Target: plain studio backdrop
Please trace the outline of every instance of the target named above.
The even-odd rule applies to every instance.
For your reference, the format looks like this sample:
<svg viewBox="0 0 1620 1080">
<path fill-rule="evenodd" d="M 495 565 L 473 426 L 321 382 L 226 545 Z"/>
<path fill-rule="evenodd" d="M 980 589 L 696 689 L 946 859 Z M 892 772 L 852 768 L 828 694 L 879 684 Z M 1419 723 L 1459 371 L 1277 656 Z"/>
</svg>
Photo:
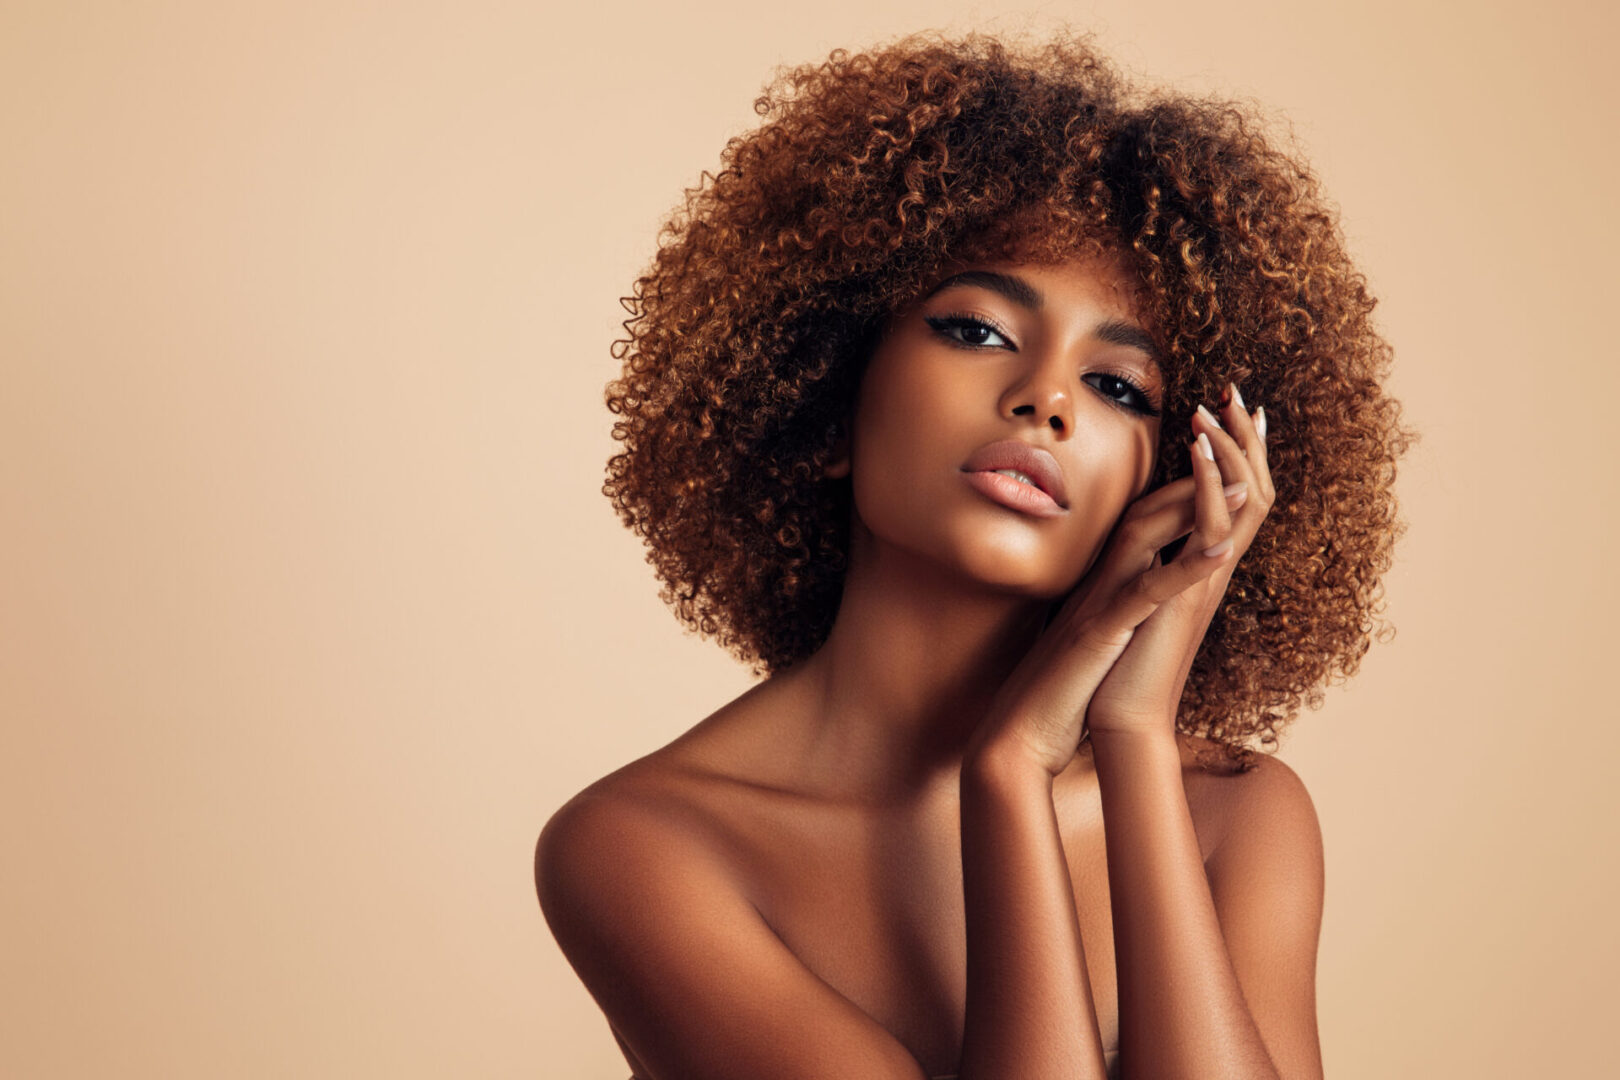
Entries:
<svg viewBox="0 0 1620 1080">
<path fill-rule="evenodd" d="M 1616 448 L 1599 437 L 1620 400 L 1611 312 L 1617 283 L 1615 19 L 1606 4 L 1073 3 L 1011 9 L 947 1 L 689 4 L 8 1 L 0 11 L 0 1075 L 19 1078 L 546 1077 L 622 1080 L 627 1071 L 601 1016 L 551 940 L 531 890 L 532 843 L 548 814 L 587 782 L 665 742 L 750 684 L 745 669 L 674 622 L 635 541 L 598 490 L 613 444 L 602 396 L 626 293 L 681 194 L 755 118 L 751 103 L 774 69 L 921 28 L 1087 28 L 1129 74 L 1256 100 L 1288 126 L 1336 202 L 1398 358 L 1392 387 L 1421 436 L 1397 483 L 1410 529 L 1385 584 L 1396 635 L 1285 738 L 1282 753 L 1311 789 L 1326 838 L 1328 886 L 1319 971 L 1321 1033 L 1330 1077 L 1610 1076 L 1616 994 Z"/>
</svg>

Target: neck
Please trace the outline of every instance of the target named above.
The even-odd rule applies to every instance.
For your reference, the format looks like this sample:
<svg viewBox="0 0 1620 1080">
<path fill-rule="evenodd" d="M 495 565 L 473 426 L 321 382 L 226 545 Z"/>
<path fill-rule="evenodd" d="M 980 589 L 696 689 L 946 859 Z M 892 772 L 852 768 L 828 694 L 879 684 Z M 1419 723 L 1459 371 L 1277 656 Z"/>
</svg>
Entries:
<svg viewBox="0 0 1620 1080">
<path fill-rule="evenodd" d="M 850 561 L 838 614 L 826 643 L 813 655 L 777 677 L 803 706 L 792 711 L 806 720 L 803 742 L 792 739 L 803 773 L 843 796 L 887 802 L 958 776 L 964 749 L 998 690 L 1040 633 L 1049 600 L 984 587 L 919 556 L 878 544 L 857 518 L 853 523 Z"/>
</svg>

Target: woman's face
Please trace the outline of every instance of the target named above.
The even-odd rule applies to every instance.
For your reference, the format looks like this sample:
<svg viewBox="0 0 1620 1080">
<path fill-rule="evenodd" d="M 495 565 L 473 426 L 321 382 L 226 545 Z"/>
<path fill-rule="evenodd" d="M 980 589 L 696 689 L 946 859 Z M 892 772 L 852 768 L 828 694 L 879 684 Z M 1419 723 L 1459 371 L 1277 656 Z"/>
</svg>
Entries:
<svg viewBox="0 0 1620 1080">
<path fill-rule="evenodd" d="M 1108 262 L 1075 262 L 1055 265 L 977 264 L 956 268 L 893 317 L 869 362 L 857 399 L 848 449 L 858 531 L 863 525 L 877 544 L 906 550 L 974 580 L 1031 596 L 1055 598 L 1070 590 L 1090 566 L 1127 505 L 1145 490 L 1153 469 L 1164 383 L 1147 332 L 1135 319 L 1128 281 Z M 1003 466 L 1023 472 L 1051 494 L 993 470 Z"/>
</svg>

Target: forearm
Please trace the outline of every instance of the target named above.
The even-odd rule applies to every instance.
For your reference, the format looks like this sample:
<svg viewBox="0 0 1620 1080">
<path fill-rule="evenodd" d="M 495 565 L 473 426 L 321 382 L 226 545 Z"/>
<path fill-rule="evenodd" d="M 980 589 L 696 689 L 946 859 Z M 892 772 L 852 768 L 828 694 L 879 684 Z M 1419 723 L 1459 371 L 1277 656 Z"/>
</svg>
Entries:
<svg viewBox="0 0 1620 1080">
<path fill-rule="evenodd" d="M 1003 760 L 976 760 L 964 766 L 961 784 L 961 834 L 967 930 L 967 997 L 961 1080 L 989 1080 L 1016 1076 L 1022 1080 L 1102 1080 L 1105 1074 L 1101 1041 L 1086 970 L 1072 888 L 1053 803 L 1051 775 L 1043 768 L 1022 766 Z"/>
<path fill-rule="evenodd" d="M 1168 729 L 1162 733 L 1093 733 L 1094 758 L 1101 788 L 1120 1004 L 1120 1057 L 1127 1075 L 1158 1078 L 1276 1078 L 1277 1074 L 1246 1005 L 1223 938 L 1187 802 L 1176 738 Z"/>
</svg>

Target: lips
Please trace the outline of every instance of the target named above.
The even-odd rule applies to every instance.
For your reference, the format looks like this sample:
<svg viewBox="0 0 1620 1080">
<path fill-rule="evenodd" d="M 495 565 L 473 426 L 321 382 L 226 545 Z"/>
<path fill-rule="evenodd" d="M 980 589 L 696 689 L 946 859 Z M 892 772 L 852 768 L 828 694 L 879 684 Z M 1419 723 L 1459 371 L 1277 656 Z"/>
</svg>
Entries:
<svg viewBox="0 0 1620 1080">
<path fill-rule="evenodd" d="M 962 467 L 963 472 L 993 472 L 1000 469 L 1011 469 L 1025 474 L 1061 508 L 1068 509 L 1068 501 L 1062 471 L 1055 458 L 1047 451 L 1018 440 L 1010 439 L 990 443 L 976 450 Z"/>
</svg>

